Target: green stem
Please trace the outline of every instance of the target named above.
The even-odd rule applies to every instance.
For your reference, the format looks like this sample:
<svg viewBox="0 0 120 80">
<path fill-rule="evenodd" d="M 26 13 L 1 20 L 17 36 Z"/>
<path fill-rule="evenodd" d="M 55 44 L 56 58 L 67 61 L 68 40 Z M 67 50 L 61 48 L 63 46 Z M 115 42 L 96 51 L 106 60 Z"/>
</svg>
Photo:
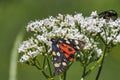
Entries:
<svg viewBox="0 0 120 80">
<path fill-rule="evenodd" d="M 44 72 L 44 68 L 40 67 L 40 64 L 39 61 L 36 59 L 37 63 L 35 62 L 35 64 L 34 64 L 37 69 L 41 70 L 42 74 L 45 76 L 45 78 L 49 79 L 50 77 Z M 38 64 L 38 65 L 37 65 Z"/>
<path fill-rule="evenodd" d="M 20 34 L 19 32 L 14 43 L 11 53 L 10 63 L 9 76 L 9 80 L 16 80 L 17 70 L 17 64 L 18 54 L 18 50 L 17 52 L 18 48 L 17 50 L 19 44 L 17 43 L 20 43 L 22 41 L 24 34 L 23 36 L 23 31 L 20 31 Z"/>
<path fill-rule="evenodd" d="M 103 57 L 102 55 L 101 58 L 95 62 L 95 63 L 88 71 L 84 73 L 84 78 L 93 70 L 97 67 L 95 66 L 99 66 L 97 65 L 102 61 Z"/>
<path fill-rule="evenodd" d="M 95 80 L 98 80 L 100 76 L 102 70 L 105 57 L 107 49 L 107 48 L 106 46 L 103 54 L 103 57 L 100 65 L 99 68 L 97 75 Z"/>
<path fill-rule="evenodd" d="M 106 39 L 104 40 L 101 36 L 102 35 L 98 35 L 101 37 L 100 38 L 104 44 L 105 45 L 105 49 L 104 49 L 102 61 L 101 61 L 98 72 L 95 80 L 98 80 L 100 76 L 102 70 L 105 57 L 107 50 L 108 45 L 107 44 L 107 40 L 106 27 L 103 27 L 103 31 L 104 29 Z"/>
<path fill-rule="evenodd" d="M 44 55 L 43 66 L 42 68 L 44 69 L 45 68 L 46 58 Z"/>
<path fill-rule="evenodd" d="M 83 67 L 83 72 L 82 77 L 84 80 L 86 71 L 86 66 Z"/>
<path fill-rule="evenodd" d="M 49 59 L 47 57 L 47 60 L 49 71 L 51 77 L 53 77 L 52 72 L 50 65 Z"/>
<path fill-rule="evenodd" d="M 64 73 L 64 76 L 63 80 L 66 80 L 67 72 L 66 70 Z"/>
<path fill-rule="evenodd" d="M 42 74 L 46 77 L 45 78 L 49 79 L 50 77 L 43 71 L 45 70 L 42 70 L 39 66 L 35 64 L 35 67 L 40 70 L 41 70 Z"/>
<path fill-rule="evenodd" d="M 41 71 L 42 73 L 45 77 L 45 78 L 49 79 L 50 78 L 43 70 Z"/>
<path fill-rule="evenodd" d="M 73 62 L 70 64 L 69 64 L 65 72 L 64 71 L 64 76 L 63 80 L 66 80 L 67 73 L 67 69 L 68 71 L 70 67 L 73 63 Z"/>
<path fill-rule="evenodd" d="M 50 76 L 49 80 L 54 80 L 53 76 L 54 76 L 52 73 L 52 72 L 49 60 L 48 56 L 44 55 L 44 57 L 43 68 L 44 70 L 46 59 L 47 61 L 48 67 Z M 48 48 L 46 44 L 44 44 L 45 48 L 45 53 L 47 53 Z"/>
</svg>

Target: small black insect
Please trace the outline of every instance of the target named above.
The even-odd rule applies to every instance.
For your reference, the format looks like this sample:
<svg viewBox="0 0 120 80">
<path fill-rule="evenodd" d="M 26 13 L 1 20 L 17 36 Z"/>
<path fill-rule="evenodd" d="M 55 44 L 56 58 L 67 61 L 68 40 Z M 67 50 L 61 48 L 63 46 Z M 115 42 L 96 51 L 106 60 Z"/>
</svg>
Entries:
<svg viewBox="0 0 120 80">
<path fill-rule="evenodd" d="M 99 14 L 99 18 L 103 18 L 107 20 L 111 20 L 109 19 L 116 20 L 118 17 L 118 15 L 116 11 L 112 10 L 107 10 L 105 11 L 104 11 Z"/>
</svg>

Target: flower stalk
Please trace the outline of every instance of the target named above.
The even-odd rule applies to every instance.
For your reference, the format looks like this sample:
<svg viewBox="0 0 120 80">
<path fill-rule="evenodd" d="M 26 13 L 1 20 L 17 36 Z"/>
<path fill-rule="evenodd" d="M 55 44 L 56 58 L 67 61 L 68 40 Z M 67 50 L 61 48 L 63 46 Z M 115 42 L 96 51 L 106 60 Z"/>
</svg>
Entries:
<svg viewBox="0 0 120 80">
<path fill-rule="evenodd" d="M 103 56 L 100 64 L 99 69 L 97 73 L 96 79 L 94 80 L 98 80 L 100 76 L 103 66 L 105 57 L 107 52 L 107 47 L 105 47 L 103 54 Z"/>
</svg>

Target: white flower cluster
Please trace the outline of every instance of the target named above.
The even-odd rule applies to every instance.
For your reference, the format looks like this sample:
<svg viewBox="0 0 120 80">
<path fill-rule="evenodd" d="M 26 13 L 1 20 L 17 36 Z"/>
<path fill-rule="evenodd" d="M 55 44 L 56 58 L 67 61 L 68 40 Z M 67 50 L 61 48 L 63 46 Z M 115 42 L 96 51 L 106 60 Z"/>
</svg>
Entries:
<svg viewBox="0 0 120 80">
<path fill-rule="evenodd" d="M 22 45 L 19 46 L 18 51 L 19 53 L 23 53 L 25 54 L 21 57 L 20 62 L 24 62 L 30 59 L 31 58 L 32 58 L 38 55 L 39 54 L 41 54 L 42 50 L 42 46 L 37 45 L 39 44 L 39 43 L 37 39 L 31 38 L 28 40 L 23 42 Z"/>
<path fill-rule="evenodd" d="M 20 60 L 20 62 L 24 62 L 28 60 L 29 60 L 29 58 L 37 56 L 39 54 L 44 54 L 41 52 L 45 52 L 43 50 L 43 43 L 47 45 L 49 48 L 48 52 L 52 50 L 51 43 L 51 38 L 57 37 L 73 39 L 76 39 L 84 41 L 86 43 L 84 49 L 87 50 L 95 50 L 97 54 L 97 55 L 99 58 L 102 54 L 102 49 L 98 47 L 99 42 L 95 41 L 94 37 L 95 38 L 98 34 L 103 38 L 103 40 L 107 41 L 107 45 L 108 44 L 112 41 L 115 44 L 119 42 L 120 42 L 120 20 L 119 18 L 116 20 L 115 21 L 111 20 L 107 22 L 106 21 L 105 19 L 101 18 L 99 18 L 96 11 L 94 13 L 93 11 L 89 17 L 83 17 L 81 13 L 77 13 L 74 15 L 68 15 L 70 14 L 64 15 L 60 14 L 56 17 L 49 16 L 51 17 L 42 20 L 31 22 L 28 25 L 26 29 L 29 31 L 34 33 L 34 36 L 28 40 L 23 42 L 20 46 L 18 52 L 20 53 L 24 53 Z"/>
</svg>

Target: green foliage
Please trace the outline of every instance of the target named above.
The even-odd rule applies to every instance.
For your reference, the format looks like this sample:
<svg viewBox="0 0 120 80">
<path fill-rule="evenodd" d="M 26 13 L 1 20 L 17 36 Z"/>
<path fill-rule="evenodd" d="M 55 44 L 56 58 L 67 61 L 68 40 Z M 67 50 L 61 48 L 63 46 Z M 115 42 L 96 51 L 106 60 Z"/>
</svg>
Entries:
<svg viewBox="0 0 120 80">
<path fill-rule="evenodd" d="M 16 37 L 19 31 L 20 30 L 26 26 L 29 21 L 38 19 L 42 19 L 47 17 L 51 15 L 55 16 L 59 13 L 65 14 L 68 13 L 73 14 L 76 12 L 80 12 L 84 14 L 82 15 L 89 15 L 91 11 L 92 11 L 96 10 L 100 12 L 105 10 L 112 9 L 117 11 L 119 15 L 120 11 L 119 10 L 119 5 L 120 1 L 118 0 L 73 0 L 49 0 L 0 0 L 0 55 L 1 53 L 0 62 L 1 60 L 0 69 L 1 69 L 0 72 L 1 76 L 0 79 L 3 80 L 8 80 L 9 69 L 10 63 L 10 53 L 15 42 Z M 120 46 L 114 48 L 110 55 L 107 56 L 102 74 L 100 80 L 119 80 L 120 78 L 119 74 L 120 72 L 120 50 L 119 48 Z M 32 67 L 28 67 L 27 65 L 21 65 L 17 64 L 19 65 L 18 70 L 17 80 L 45 80 L 41 73 Z M 80 72 L 76 72 L 78 71 L 76 67 L 77 65 L 78 67 L 79 63 L 75 63 L 70 69 L 67 80 L 72 80 L 76 78 L 75 76 L 79 76 Z M 95 69 L 94 71 L 90 77 L 89 76 L 88 80 L 93 80 L 93 77 L 95 77 L 96 71 Z M 76 73 L 77 74 L 72 74 L 72 73 Z M 28 35 L 27 33 L 26 37 Z M 82 68 L 81 69 L 82 71 Z M 76 70 L 73 70 L 74 69 Z"/>
</svg>

